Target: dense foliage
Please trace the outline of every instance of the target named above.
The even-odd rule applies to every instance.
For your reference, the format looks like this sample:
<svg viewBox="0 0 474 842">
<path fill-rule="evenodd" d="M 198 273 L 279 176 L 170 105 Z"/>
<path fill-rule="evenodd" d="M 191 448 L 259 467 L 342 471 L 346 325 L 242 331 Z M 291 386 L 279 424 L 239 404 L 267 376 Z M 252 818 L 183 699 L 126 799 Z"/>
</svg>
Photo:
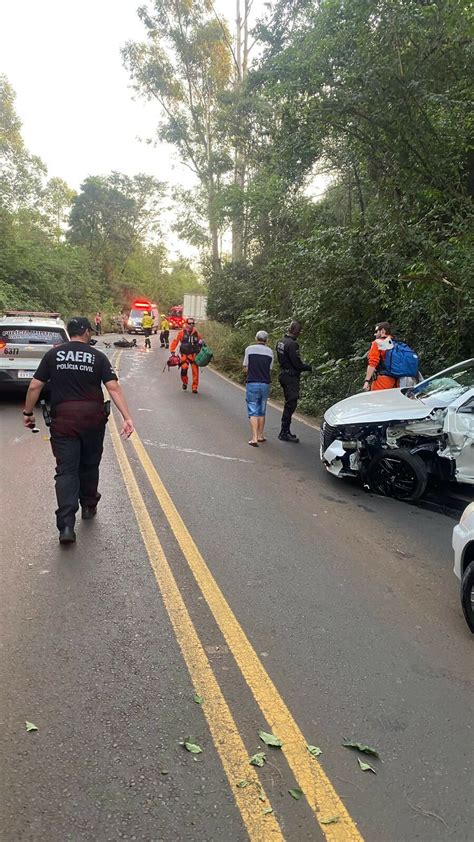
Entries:
<svg viewBox="0 0 474 842">
<path fill-rule="evenodd" d="M 398 335 L 418 350 L 424 373 L 474 354 L 473 220 L 474 166 L 472 94 L 472 4 L 453 0 L 275 0 L 249 37 L 250 0 L 235 0 L 236 38 L 208 0 L 152 0 L 138 11 L 144 27 L 144 40 L 125 45 L 122 56 L 138 93 L 157 104 L 158 138 L 174 145 L 183 163 L 195 173 L 196 187 L 174 191 L 179 209 L 173 228 L 202 252 L 210 315 L 227 328 L 219 333 L 223 365 L 238 370 L 242 345 L 262 326 L 275 338 L 294 317 L 304 321 L 303 354 L 312 361 L 317 375 L 306 379 L 302 404 L 313 413 L 359 386 L 375 320 L 392 320 Z M 59 177 L 48 180 L 43 163 L 25 148 L 11 86 L 0 77 L 0 306 L 42 306 L 69 311 L 117 310 L 139 292 L 168 305 L 201 288 L 187 261 L 169 263 L 160 226 L 165 187 L 150 176 L 113 174 L 86 177 L 77 196 Z M 251 64 L 252 41 L 258 45 L 258 59 Z"/>
<path fill-rule="evenodd" d="M 239 339 L 225 334 L 228 347 L 236 347 L 259 326 L 276 334 L 295 316 L 304 321 L 304 352 L 318 368 L 319 376 L 306 380 L 305 405 L 316 412 L 328 402 L 358 386 L 375 320 L 392 320 L 399 335 L 419 350 L 424 373 L 474 353 L 473 218 L 474 161 L 472 103 L 472 5 L 456 0 L 277 0 L 252 34 L 260 45 L 259 58 L 249 70 L 248 15 L 250 2 L 235 0 L 236 38 L 231 43 L 227 23 L 219 18 L 212 3 L 188 0 L 153 0 L 138 12 L 145 26 L 146 41 L 127 45 L 124 55 L 138 92 L 160 103 L 159 132 L 198 175 L 199 188 L 186 197 L 187 207 L 180 220 L 180 233 L 206 252 L 204 266 L 209 288 L 209 312 L 214 318 L 240 332 Z M 231 232 L 231 260 L 221 248 L 227 232 Z"/>
<path fill-rule="evenodd" d="M 98 310 L 109 316 L 127 306 L 136 295 L 148 295 L 164 307 L 182 301 L 183 293 L 201 290 L 197 276 L 186 259 L 170 261 L 162 241 L 160 222 L 165 186 L 148 175 L 139 174 L 131 178 L 119 173 L 86 178 L 77 196 L 60 177 L 47 180 L 46 167 L 25 148 L 21 132 L 21 123 L 16 113 L 14 91 L 5 77 L 0 77 L 0 309 L 26 309 L 58 311 L 66 318 L 74 313 L 92 314 Z"/>
<path fill-rule="evenodd" d="M 245 131 L 248 179 L 234 212 L 245 216 L 245 261 L 229 262 L 209 276 L 209 310 L 214 317 L 231 325 L 277 329 L 295 316 L 305 321 L 303 339 L 306 356 L 322 367 L 317 377 L 306 380 L 305 405 L 317 412 L 329 401 L 357 387 L 375 319 L 391 319 L 399 335 L 419 350 L 424 373 L 474 354 L 473 221 L 474 154 L 473 149 L 471 8 L 458 0 L 279 0 L 257 32 L 265 48 L 235 107 L 239 109 L 241 131 Z M 322 200 L 312 198 L 322 171 L 329 180 Z"/>
</svg>

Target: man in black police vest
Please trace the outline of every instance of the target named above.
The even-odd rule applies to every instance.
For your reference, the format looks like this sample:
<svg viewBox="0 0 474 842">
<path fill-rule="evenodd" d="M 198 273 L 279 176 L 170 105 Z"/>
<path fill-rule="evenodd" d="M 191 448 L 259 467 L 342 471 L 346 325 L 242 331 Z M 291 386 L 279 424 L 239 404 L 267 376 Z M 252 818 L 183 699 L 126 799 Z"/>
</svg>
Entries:
<svg viewBox="0 0 474 842">
<path fill-rule="evenodd" d="M 281 422 L 281 430 L 278 436 L 279 440 L 298 444 L 299 438 L 290 431 L 290 427 L 293 414 L 296 409 L 300 391 L 300 376 L 303 371 L 312 371 L 312 366 L 301 361 L 297 339 L 301 331 L 301 324 L 297 321 L 293 321 L 284 337 L 276 344 L 276 353 L 281 369 L 279 380 L 284 392 L 285 402 Z"/>
<path fill-rule="evenodd" d="M 56 514 L 60 544 L 69 544 L 75 541 L 75 517 L 80 501 L 83 520 L 94 517 L 101 496 L 98 492 L 99 468 L 107 419 L 101 387 L 103 383 L 123 418 L 121 437 L 129 437 L 134 429 L 127 403 L 107 356 L 90 345 L 93 328 L 88 319 L 75 316 L 66 326 L 72 340 L 48 351 L 43 358 L 29 386 L 23 411 L 25 427 L 35 428 L 34 409 L 44 385 L 49 381 L 51 392 L 51 446 L 57 463 L 55 479 L 58 508 Z"/>
</svg>

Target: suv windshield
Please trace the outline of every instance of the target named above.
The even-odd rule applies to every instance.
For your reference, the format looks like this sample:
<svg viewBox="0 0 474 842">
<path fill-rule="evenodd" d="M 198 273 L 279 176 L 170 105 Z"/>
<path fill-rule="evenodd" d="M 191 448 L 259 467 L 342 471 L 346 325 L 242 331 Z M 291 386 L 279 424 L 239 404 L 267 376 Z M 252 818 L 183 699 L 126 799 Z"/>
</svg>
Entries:
<svg viewBox="0 0 474 842">
<path fill-rule="evenodd" d="M 142 319 L 146 311 L 145 309 L 132 309 L 130 312 L 130 318 L 137 319 Z"/>
<path fill-rule="evenodd" d="M 434 396 L 442 396 L 444 401 L 450 403 L 458 398 L 465 392 L 474 387 L 474 365 L 470 364 L 465 367 L 451 373 L 447 372 L 443 375 L 437 375 L 418 385 L 411 390 L 412 396 L 423 399 Z"/>
<path fill-rule="evenodd" d="M 10 344 L 30 344 L 53 345 L 61 344 L 67 341 L 67 336 L 59 327 L 48 329 L 39 327 L 27 326 L 2 326 L 0 329 L 0 340 Z"/>
</svg>

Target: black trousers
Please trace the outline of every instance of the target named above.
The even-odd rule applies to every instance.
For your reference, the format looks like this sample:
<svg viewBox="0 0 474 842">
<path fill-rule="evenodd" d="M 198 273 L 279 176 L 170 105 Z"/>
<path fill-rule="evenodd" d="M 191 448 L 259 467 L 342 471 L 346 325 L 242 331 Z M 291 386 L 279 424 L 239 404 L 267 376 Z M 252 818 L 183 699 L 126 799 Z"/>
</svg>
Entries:
<svg viewBox="0 0 474 842">
<path fill-rule="evenodd" d="M 279 381 L 283 389 L 285 401 L 281 421 L 281 433 L 289 433 L 293 414 L 295 412 L 300 393 L 300 375 L 293 376 L 282 372 L 279 376 Z"/>
<path fill-rule="evenodd" d="M 151 348 L 151 343 L 150 338 L 152 334 L 152 329 L 150 328 L 144 328 L 145 342 L 145 347 Z"/>
<path fill-rule="evenodd" d="M 169 330 L 164 330 L 160 332 L 160 341 L 161 347 L 165 347 L 168 348 L 169 346 Z"/>
<path fill-rule="evenodd" d="M 56 460 L 55 486 L 58 507 L 56 511 L 57 526 L 60 531 L 66 526 L 74 527 L 76 513 L 79 507 L 79 501 L 82 506 L 96 506 L 101 496 L 98 492 L 99 468 L 102 455 L 105 429 L 105 420 L 103 406 L 97 404 L 89 411 L 79 402 L 70 402 L 78 405 L 75 412 L 71 411 L 71 407 L 65 412 L 60 409 L 53 419 L 51 426 L 51 447 Z"/>
</svg>

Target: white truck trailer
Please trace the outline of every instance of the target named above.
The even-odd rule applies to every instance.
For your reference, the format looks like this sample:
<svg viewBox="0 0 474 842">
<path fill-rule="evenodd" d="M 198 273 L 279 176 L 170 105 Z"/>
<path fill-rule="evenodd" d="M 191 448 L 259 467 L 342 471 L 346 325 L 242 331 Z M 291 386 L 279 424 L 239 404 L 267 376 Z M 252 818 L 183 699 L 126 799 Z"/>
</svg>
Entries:
<svg viewBox="0 0 474 842">
<path fill-rule="evenodd" d="M 197 321 L 202 321 L 207 319 L 207 296 L 196 294 L 184 294 L 183 305 L 183 317 L 184 319 L 192 317 Z"/>
</svg>

